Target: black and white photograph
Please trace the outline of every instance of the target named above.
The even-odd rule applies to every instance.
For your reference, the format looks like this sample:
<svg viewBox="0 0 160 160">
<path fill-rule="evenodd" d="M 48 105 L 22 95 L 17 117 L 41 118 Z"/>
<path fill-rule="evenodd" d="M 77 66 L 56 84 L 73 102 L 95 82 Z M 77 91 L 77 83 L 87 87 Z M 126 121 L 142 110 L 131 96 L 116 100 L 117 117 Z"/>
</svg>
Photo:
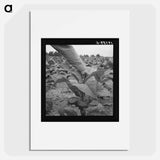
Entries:
<svg viewBox="0 0 160 160">
<path fill-rule="evenodd" d="M 42 38 L 41 41 L 41 108 L 41 121 L 109 121 L 119 121 L 119 62 L 119 38 L 112 39 L 108 38 L 77 39 L 66 39 Z"/>
<path fill-rule="evenodd" d="M 129 35 L 129 12 L 117 10 L 72 10 L 52 10 L 48 11 L 42 10 L 35 10 L 30 13 L 30 72 L 30 120 L 31 126 L 30 130 L 31 140 L 31 150 L 71 150 L 120 149 L 128 149 L 129 143 L 129 66 L 129 46 L 130 42 Z"/>
</svg>

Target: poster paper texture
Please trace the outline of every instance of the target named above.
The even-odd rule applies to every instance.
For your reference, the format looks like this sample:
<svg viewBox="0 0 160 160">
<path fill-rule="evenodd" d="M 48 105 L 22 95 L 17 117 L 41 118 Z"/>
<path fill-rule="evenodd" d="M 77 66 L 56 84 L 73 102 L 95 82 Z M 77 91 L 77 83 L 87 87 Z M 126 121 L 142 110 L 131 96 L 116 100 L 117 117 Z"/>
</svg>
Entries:
<svg viewBox="0 0 160 160">
<path fill-rule="evenodd" d="M 129 12 L 121 10 L 35 10 L 30 12 L 30 38 L 31 50 L 30 54 L 31 64 L 31 72 L 30 81 L 31 79 L 30 120 L 31 124 L 30 129 L 30 150 L 129 150 Z"/>
</svg>

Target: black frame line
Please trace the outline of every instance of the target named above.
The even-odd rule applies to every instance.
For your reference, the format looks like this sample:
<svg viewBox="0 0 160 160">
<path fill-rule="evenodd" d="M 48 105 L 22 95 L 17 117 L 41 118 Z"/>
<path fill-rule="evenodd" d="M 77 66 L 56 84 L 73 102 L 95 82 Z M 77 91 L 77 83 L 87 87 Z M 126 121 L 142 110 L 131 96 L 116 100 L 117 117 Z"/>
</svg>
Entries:
<svg viewBox="0 0 160 160">
<path fill-rule="evenodd" d="M 117 38 L 42 38 L 41 41 L 41 121 L 44 122 L 119 122 L 119 39 Z M 113 116 L 46 116 L 46 111 L 45 107 L 46 101 L 46 93 L 45 88 L 46 82 L 45 84 L 46 64 L 46 45 L 56 44 L 57 45 L 70 45 L 68 44 L 77 45 L 97 45 L 97 42 L 101 42 L 104 41 L 108 43 L 108 45 L 113 45 L 113 71 L 114 72 L 113 77 Z M 102 45 L 104 44 L 99 44 Z"/>
<path fill-rule="evenodd" d="M 91 151 L 89 152 L 97 151 L 95 152 L 101 151 L 99 152 L 106 151 L 129 151 L 126 149 L 85 149 L 87 150 L 83 149 L 32 149 L 31 144 L 31 95 L 32 97 L 31 92 L 31 11 L 29 11 L 29 151 L 79 151 L 77 152 L 82 151 L 82 152 L 85 151 Z M 116 51 L 118 54 L 117 56 L 118 60 L 117 62 L 118 68 L 116 68 L 117 72 L 117 76 L 116 76 L 118 79 L 118 90 L 117 94 L 118 94 L 117 104 L 119 105 L 119 45 L 118 44 L 117 48 L 114 49 L 114 53 Z M 117 114 L 117 121 L 119 121 L 119 107 L 118 105 Z M 119 44 L 119 40 L 117 38 L 117 40 Z M 114 63 L 114 69 L 115 67 L 115 61 Z M 115 84 L 114 85 L 115 87 Z"/>
</svg>

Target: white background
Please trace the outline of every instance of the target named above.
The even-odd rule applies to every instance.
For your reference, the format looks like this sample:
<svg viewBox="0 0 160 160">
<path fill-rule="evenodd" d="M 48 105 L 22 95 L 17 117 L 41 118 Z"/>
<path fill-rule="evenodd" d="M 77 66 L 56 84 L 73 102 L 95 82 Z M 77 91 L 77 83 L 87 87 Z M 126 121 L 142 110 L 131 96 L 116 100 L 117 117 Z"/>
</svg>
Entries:
<svg viewBox="0 0 160 160">
<path fill-rule="evenodd" d="M 117 160 L 126 159 L 155 160 L 160 159 L 160 123 L 159 111 L 160 101 L 159 97 L 160 93 L 160 87 L 159 83 L 160 79 L 160 74 L 159 70 L 160 66 L 160 58 L 159 54 L 160 50 L 159 44 L 160 40 L 160 34 L 159 30 L 160 26 L 160 0 L 104 0 L 83 0 L 79 1 L 75 0 L 37 0 L 25 0 L 7 1 L 8 3 L 12 2 L 14 9 L 13 14 L 7 14 L 3 11 L 3 7 L 7 2 L 2 0 L 0 3 L 0 17 L 1 21 L 0 26 L 0 42 L 1 56 L 0 60 L 1 79 L 1 96 L 0 129 L 0 159 L 5 160 L 20 160 L 24 159 L 39 160 L 48 159 L 46 160 L 57 159 L 108 159 L 106 158 Z M 53 8 L 66 7 L 65 3 L 71 4 L 78 4 L 79 8 L 86 6 L 88 8 L 92 7 L 92 5 L 99 8 L 108 8 L 129 9 L 131 14 L 130 25 L 131 29 L 130 36 L 131 40 L 130 77 L 131 110 L 130 111 L 130 150 L 127 152 L 28 152 L 28 145 L 29 138 L 28 129 L 29 123 L 28 116 L 28 92 L 28 43 L 28 11 L 32 8 Z M 147 43 L 148 41 L 147 34 L 153 41 L 152 45 Z M 19 70 L 21 71 L 21 79 L 19 79 Z M 147 70 L 147 73 L 142 73 L 143 69 Z M 5 84 L 3 78 L 3 72 L 5 75 Z M 155 27 L 154 19 L 157 21 L 156 26 Z M 15 71 L 11 73 L 11 67 Z M 5 100 L 3 92 L 5 88 Z M 71 5 L 71 6 L 76 8 L 76 5 Z M 5 37 L 8 37 L 5 42 L 4 39 Z M 153 48 L 153 43 L 157 46 Z M 13 50 L 15 54 L 10 54 Z M 147 76 L 149 71 L 151 76 Z M 25 4 L 29 4 L 31 5 L 22 6 Z M 6 46 L 9 51 L 6 52 Z M 152 11 L 156 11 L 154 15 Z M 151 65 L 147 65 L 149 61 Z M 139 80 L 135 80 L 137 76 Z M 21 64 L 21 69 L 18 68 Z M 4 71 L 4 64 L 5 66 L 5 72 Z M 9 36 L 3 36 L 7 34 Z M 11 47 L 8 47 L 8 43 Z"/>
<path fill-rule="evenodd" d="M 41 11 L 31 11 L 31 149 L 34 150 L 42 149 L 40 150 L 63 149 L 70 149 L 74 150 L 79 149 L 97 150 L 104 149 L 112 150 L 116 149 L 125 150 L 129 149 L 129 11 L 118 11 L 114 10 L 108 11 L 96 10 L 92 11 L 82 10 L 65 10 L 47 11 L 43 10 Z M 41 38 L 96 38 L 119 38 L 120 73 L 119 96 L 119 112 L 119 122 L 77 122 L 79 123 L 71 122 L 40 122 L 41 112 L 41 64 Z"/>
</svg>

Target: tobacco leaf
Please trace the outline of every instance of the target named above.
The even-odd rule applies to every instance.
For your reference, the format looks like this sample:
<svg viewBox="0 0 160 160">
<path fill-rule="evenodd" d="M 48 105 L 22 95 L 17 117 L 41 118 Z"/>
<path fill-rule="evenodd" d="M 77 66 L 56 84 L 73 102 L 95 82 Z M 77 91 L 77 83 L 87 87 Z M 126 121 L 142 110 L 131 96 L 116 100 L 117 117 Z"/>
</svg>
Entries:
<svg viewBox="0 0 160 160">
<path fill-rule="evenodd" d="M 94 100 L 90 103 L 89 102 L 89 106 L 97 106 L 98 105 L 98 101 Z"/>
<path fill-rule="evenodd" d="M 96 71 L 95 71 L 90 74 L 85 80 L 84 82 L 88 81 L 88 79 L 91 79 L 89 78 L 94 77 L 99 83 L 101 80 L 102 75 L 103 76 L 105 71 L 107 71 L 105 69 L 101 69 Z"/>
<path fill-rule="evenodd" d="M 106 97 L 111 96 L 111 93 L 106 89 L 102 89 L 104 90 L 97 91 L 97 96 L 102 97 Z"/>
<path fill-rule="evenodd" d="M 79 99 L 80 98 L 75 97 L 71 97 L 70 99 L 69 97 L 68 103 L 71 104 L 76 104 Z"/>
<path fill-rule="evenodd" d="M 91 90 L 88 86 L 89 85 L 83 84 L 72 84 L 75 86 L 81 91 L 87 95 L 93 98 L 96 98 L 96 96 Z"/>
<path fill-rule="evenodd" d="M 89 116 L 106 116 L 106 112 L 103 105 L 100 103 L 96 106 L 87 108 L 86 111 L 86 115 Z"/>
<path fill-rule="evenodd" d="M 67 107 L 59 109 L 58 111 L 61 116 L 80 116 L 81 115 L 79 109 L 75 107 L 69 106 L 67 106 Z"/>
<path fill-rule="evenodd" d="M 96 97 L 97 97 L 97 82 L 93 76 L 92 78 L 91 78 L 87 81 L 85 83 Z"/>
<path fill-rule="evenodd" d="M 63 82 L 67 82 L 66 83 L 71 90 L 77 95 L 76 93 L 78 90 L 91 97 L 96 98 L 96 95 L 92 92 L 88 86 L 89 85 L 84 84 L 74 83 L 73 84 L 67 79 L 63 77 L 64 78 L 58 79 L 55 83 L 55 84 Z"/>
</svg>

